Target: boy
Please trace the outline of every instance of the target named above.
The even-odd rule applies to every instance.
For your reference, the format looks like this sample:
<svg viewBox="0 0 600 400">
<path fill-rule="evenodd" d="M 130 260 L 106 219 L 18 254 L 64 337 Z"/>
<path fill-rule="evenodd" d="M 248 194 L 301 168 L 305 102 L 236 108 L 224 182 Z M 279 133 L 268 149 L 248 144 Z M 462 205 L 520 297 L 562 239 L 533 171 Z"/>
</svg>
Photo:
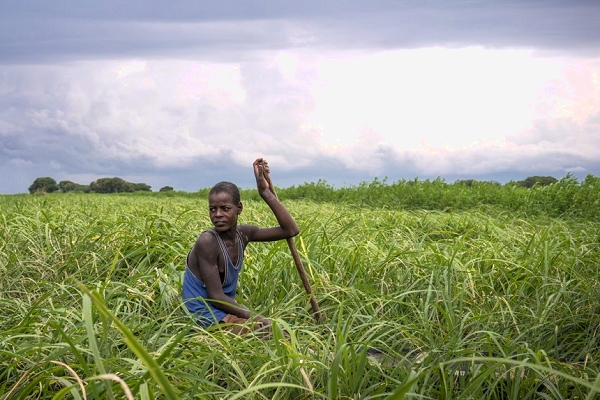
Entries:
<svg viewBox="0 0 600 400">
<path fill-rule="evenodd" d="M 259 157 L 253 164 L 258 192 L 273 212 L 279 224 L 277 227 L 263 228 L 252 225 L 238 225 L 238 218 L 243 208 L 237 186 L 229 182 L 221 182 L 212 187 L 208 197 L 210 220 L 215 228 L 201 233 L 187 257 L 187 266 L 184 277 L 182 297 L 188 310 L 197 317 L 199 325 L 206 327 L 219 323 L 229 324 L 233 332 L 240 334 L 249 332 L 248 326 L 241 326 L 249 319 L 253 319 L 254 329 L 270 330 L 271 321 L 260 315 L 251 315 L 250 311 L 235 300 L 238 277 L 243 265 L 244 250 L 249 242 L 274 241 L 293 237 L 299 233 L 299 229 L 293 218 L 277 198 L 268 175 L 270 171 L 267 161 Z"/>
</svg>

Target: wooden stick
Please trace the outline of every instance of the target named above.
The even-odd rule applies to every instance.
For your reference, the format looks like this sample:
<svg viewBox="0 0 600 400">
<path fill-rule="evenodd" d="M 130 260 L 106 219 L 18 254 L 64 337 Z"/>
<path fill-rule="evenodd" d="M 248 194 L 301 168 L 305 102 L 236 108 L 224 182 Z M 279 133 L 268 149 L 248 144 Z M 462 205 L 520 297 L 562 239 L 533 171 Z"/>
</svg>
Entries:
<svg viewBox="0 0 600 400">
<path fill-rule="evenodd" d="M 324 318 L 319 309 L 319 307 L 315 297 L 312 293 L 312 289 L 307 277 L 301 260 L 294 242 L 293 238 L 287 238 L 286 240 L 294 261 L 296 267 L 301 279 L 305 289 L 306 293 L 310 295 L 310 303 L 314 312 L 317 323 L 322 322 Z M 263 167 L 263 173 L 265 178 L 269 184 L 270 191 L 277 197 L 277 196 L 268 171 Z"/>
</svg>

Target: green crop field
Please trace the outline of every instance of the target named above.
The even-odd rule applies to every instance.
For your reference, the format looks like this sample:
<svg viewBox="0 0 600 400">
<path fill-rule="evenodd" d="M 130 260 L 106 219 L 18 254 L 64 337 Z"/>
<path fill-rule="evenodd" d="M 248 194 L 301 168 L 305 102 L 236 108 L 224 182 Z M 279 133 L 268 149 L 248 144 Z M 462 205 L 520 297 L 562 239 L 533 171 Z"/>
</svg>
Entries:
<svg viewBox="0 0 600 400">
<path fill-rule="evenodd" d="M 294 240 L 324 319 L 317 324 L 286 242 L 249 244 L 238 295 L 241 303 L 274 319 L 273 338 L 263 339 L 198 328 L 182 308 L 180 289 L 185 257 L 200 231 L 209 228 L 205 190 L 195 193 L 0 195 L 0 399 L 173 399 L 177 398 L 238 399 L 599 399 L 600 394 L 600 179 L 590 176 L 580 183 L 568 176 L 551 186 L 529 189 L 485 183 L 468 186 L 437 181 L 371 182 L 353 188 L 335 189 L 322 182 L 277 190 L 280 198 L 297 220 L 302 232 Z M 261 225 L 275 224 L 274 218 L 252 189 L 241 191 L 245 209 L 239 222 Z"/>
</svg>

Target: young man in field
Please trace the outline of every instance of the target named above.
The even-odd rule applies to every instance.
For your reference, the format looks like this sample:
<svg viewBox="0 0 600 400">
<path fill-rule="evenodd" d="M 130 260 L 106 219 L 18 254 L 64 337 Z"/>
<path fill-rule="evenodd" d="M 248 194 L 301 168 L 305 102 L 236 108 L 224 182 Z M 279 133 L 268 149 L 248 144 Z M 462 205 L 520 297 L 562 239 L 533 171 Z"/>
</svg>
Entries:
<svg viewBox="0 0 600 400">
<path fill-rule="evenodd" d="M 243 208 L 238 187 L 231 182 L 221 182 L 212 187 L 208 197 L 209 215 L 214 228 L 201 233 L 187 257 L 187 266 L 184 277 L 182 297 L 188 310 L 197 317 L 199 325 L 206 327 L 219 323 L 238 334 L 245 333 L 252 329 L 270 330 L 270 320 L 258 314 L 252 315 L 250 311 L 235 300 L 238 278 L 243 266 L 244 251 L 249 242 L 275 241 L 292 237 L 299 233 L 299 229 L 293 218 L 277 198 L 268 175 L 270 171 L 267 161 L 259 157 L 253 164 L 258 192 L 273 212 L 280 226 L 264 228 L 252 225 L 238 225 L 238 218 Z M 246 322 L 252 319 L 252 325 Z"/>
</svg>

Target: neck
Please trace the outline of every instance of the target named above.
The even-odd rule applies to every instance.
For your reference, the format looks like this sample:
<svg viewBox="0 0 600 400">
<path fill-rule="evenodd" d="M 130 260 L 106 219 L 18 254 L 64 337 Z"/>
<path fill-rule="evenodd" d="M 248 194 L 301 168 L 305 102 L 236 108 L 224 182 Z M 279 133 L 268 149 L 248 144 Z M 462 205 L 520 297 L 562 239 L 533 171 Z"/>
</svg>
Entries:
<svg viewBox="0 0 600 400">
<path fill-rule="evenodd" d="M 237 226 L 234 227 L 226 231 L 222 231 L 222 232 L 217 231 L 218 234 L 224 239 L 232 240 L 236 240 L 237 238 L 237 233 L 236 235 L 237 230 Z"/>
</svg>

